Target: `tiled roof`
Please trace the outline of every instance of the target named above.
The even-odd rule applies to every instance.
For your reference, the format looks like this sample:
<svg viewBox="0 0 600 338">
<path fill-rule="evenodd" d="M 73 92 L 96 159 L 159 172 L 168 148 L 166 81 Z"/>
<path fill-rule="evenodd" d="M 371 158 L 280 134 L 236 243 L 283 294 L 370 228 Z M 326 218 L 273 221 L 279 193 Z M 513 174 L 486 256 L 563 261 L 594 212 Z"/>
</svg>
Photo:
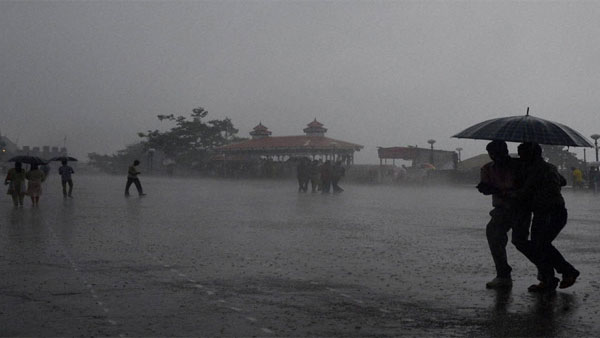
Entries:
<svg viewBox="0 0 600 338">
<path fill-rule="evenodd" d="M 317 121 L 315 117 L 315 119 L 307 125 L 309 126 L 307 127 L 323 127 L 323 124 Z"/>
<path fill-rule="evenodd" d="M 321 136 L 309 136 L 302 135 L 298 136 L 288 136 L 268 137 L 248 140 L 241 142 L 220 147 L 215 150 L 229 152 L 249 150 L 269 150 L 284 149 L 331 150 L 335 149 L 360 150 L 364 146 Z"/>
</svg>

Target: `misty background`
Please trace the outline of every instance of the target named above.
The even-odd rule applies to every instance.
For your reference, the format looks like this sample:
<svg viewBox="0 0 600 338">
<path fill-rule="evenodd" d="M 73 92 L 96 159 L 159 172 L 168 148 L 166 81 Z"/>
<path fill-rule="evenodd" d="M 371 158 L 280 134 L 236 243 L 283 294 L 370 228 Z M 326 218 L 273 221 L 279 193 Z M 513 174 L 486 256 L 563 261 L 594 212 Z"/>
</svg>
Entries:
<svg viewBox="0 0 600 338">
<path fill-rule="evenodd" d="M 251 1 L 0 1 L 0 89 L 1 115 L 0 132 L 21 146 L 66 145 L 72 155 L 84 160 L 90 152 L 109 154 L 141 140 L 136 134 L 151 129 L 169 130 L 172 126 L 155 118 L 159 114 L 189 115 L 194 107 L 202 107 L 209 111 L 208 119 L 231 118 L 241 137 L 248 137 L 248 132 L 261 121 L 277 136 L 302 134 L 304 126 L 315 118 L 328 128 L 327 136 L 365 145 L 356 155 L 356 163 L 378 163 L 376 147 L 415 145 L 428 148 L 427 139 L 436 139 L 435 149 L 452 150 L 462 146 L 462 160 L 484 152 L 486 141 L 452 139 L 452 135 L 473 124 L 491 118 L 524 114 L 529 105 L 531 115 L 567 124 L 586 136 L 600 132 L 597 109 L 600 105 L 600 43 L 600 2 L 480 1 Z M 582 149 L 570 149 L 583 158 Z"/>
</svg>

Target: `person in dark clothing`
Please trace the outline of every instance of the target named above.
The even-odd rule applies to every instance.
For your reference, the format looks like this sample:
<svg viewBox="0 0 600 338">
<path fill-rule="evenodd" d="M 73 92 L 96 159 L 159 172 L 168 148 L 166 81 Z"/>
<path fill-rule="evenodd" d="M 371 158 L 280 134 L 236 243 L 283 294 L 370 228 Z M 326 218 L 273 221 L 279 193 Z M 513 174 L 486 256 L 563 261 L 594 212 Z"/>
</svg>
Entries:
<svg viewBox="0 0 600 338">
<path fill-rule="evenodd" d="M 566 224 L 568 215 L 564 200 L 561 194 L 561 187 L 566 185 L 566 179 L 560 174 L 555 166 L 545 161 L 542 156 L 542 148 L 536 143 L 524 143 L 518 146 L 519 155 L 526 165 L 524 170 L 525 180 L 523 187 L 511 194 L 523 205 L 527 206 L 533 214 L 533 218 L 530 229 L 522 224 L 513 229 L 513 243 L 519 251 L 523 253 L 537 267 L 539 284 L 532 285 L 527 289 L 531 292 L 552 292 L 558 287 L 567 288 L 573 285 L 580 274 L 562 255 L 552 243 Z M 562 275 L 562 282 L 555 277 L 554 270 Z M 531 239 L 528 241 L 529 231 L 531 231 Z"/>
<path fill-rule="evenodd" d="M 324 193 L 329 193 L 330 191 L 331 184 L 332 170 L 331 162 L 328 160 L 321 165 L 321 192 Z"/>
<path fill-rule="evenodd" d="M 320 165 L 318 160 L 313 160 L 310 165 L 309 168 L 311 186 L 312 190 L 310 190 L 314 193 L 321 189 L 320 187 L 321 183 L 320 178 Z"/>
<path fill-rule="evenodd" d="M 67 160 L 62 160 L 64 161 L 61 161 L 62 166 L 59 169 L 59 174 L 61 177 L 61 182 L 63 194 L 63 197 L 72 197 L 73 183 L 71 175 L 75 173 L 72 167 L 67 165 Z M 67 184 L 69 188 L 67 193 Z"/>
<path fill-rule="evenodd" d="M 334 194 L 335 193 L 340 193 L 344 191 L 338 184 L 338 183 L 341 179 L 341 178 L 345 176 L 345 170 L 343 166 L 341 161 L 337 161 L 332 168 L 331 182 L 332 184 Z"/>
<path fill-rule="evenodd" d="M 506 143 L 502 141 L 491 141 L 486 148 L 492 161 L 482 167 L 480 173 L 480 182 L 477 186 L 478 191 L 485 195 L 492 195 L 492 204 L 493 208 L 489 213 L 491 218 L 486 227 L 486 236 L 496 270 L 496 277 L 486 284 L 486 288 L 498 289 L 512 287 L 511 273 L 512 269 L 507 261 L 506 246 L 508 242 L 508 231 L 518 223 L 524 223 L 529 224 L 531 214 L 519 206 L 514 198 L 509 198 L 505 195 L 510 191 L 516 189 L 520 183 L 520 161 L 510 157 Z"/>
<path fill-rule="evenodd" d="M 308 184 L 310 176 L 309 166 L 308 161 L 309 160 L 305 158 L 301 158 L 297 166 L 297 178 L 299 186 L 298 192 L 307 192 L 308 188 Z"/>
<path fill-rule="evenodd" d="M 129 189 L 132 183 L 136 186 L 139 196 L 142 196 L 147 195 L 143 192 L 142 188 L 141 183 L 138 177 L 138 176 L 141 172 L 138 171 L 136 167 L 140 164 L 140 160 L 135 160 L 128 170 L 128 176 L 126 185 L 125 190 L 125 196 L 129 196 Z"/>
</svg>

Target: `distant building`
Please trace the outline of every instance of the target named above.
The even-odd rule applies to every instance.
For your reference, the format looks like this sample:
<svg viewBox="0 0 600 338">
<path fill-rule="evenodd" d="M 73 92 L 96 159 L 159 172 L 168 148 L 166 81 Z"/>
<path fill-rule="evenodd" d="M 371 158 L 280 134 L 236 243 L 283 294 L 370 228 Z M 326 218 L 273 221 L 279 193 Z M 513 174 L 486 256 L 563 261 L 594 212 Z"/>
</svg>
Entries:
<svg viewBox="0 0 600 338">
<path fill-rule="evenodd" d="M 215 151 L 220 154 L 220 159 L 226 161 L 229 159 L 233 160 L 246 159 L 271 158 L 283 161 L 296 157 L 321 158 L 325 160 L 341 160 L 348 164 L 354 163 L 354 153 L 364 147 L 361 145 L 326 137 L 327 130 L 316 118 L 303 129 L 305 135 L 285 136 L 271 136 L 272 132 L 260 122 L 250 133 L 252 139 L 236 143 L 227 145 L 216 148 Z"/>
<path fill-rule="evenodd" d="M 380 160 L 380 164 L 384 164 L 387 159 L 399 159 L 411 161 L 413 167 L 420 167 L 430 165 L 439 170 L 457 169 L 458 156 L 455 151 L 449 151 L 415 147 L 378 147 L 378 153 Z"/>
<path fill-rule="evenodd" d="M 0 135 L 0 161 L 6 161 L 12 157 L 20 155 L 25 155 L 36 156 L 46 160 L 55 157 L 62 156 L 67 154 L 67 147 L 50 146 L 46 145 L 41 147 L 37 146 L 32 147 L 28 146 L 24 146 L 21 148 L 18 147 L 16 143 L 12 141 L 5 136 Z"/>
</svg>

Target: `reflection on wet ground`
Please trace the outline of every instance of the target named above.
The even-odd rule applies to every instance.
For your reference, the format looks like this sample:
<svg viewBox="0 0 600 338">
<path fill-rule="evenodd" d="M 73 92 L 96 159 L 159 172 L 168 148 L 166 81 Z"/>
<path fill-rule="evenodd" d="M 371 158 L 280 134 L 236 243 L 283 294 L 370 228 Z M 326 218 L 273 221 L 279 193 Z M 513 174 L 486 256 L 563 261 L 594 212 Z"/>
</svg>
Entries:
<svg viewBox="0 0 600 338">
<path fill-rule="evenodd" d="M 0 201 L 0 253 L 3 276 L 0 287 L 0 336 L 68 335 L 135 336 L 185 335 L 270 336 L 389 336 L 407 335 L 448 336 L 594 336 L 600 328 L 596 321 L 600 307 L 598 255 L 600 205 L 594 195 L 565 193 L 571 220 L 555 244 L 583 274 L 577 284 L 550 297 L 529 294 L 525 288 L 535 281 L 535 269 L 510 245 L 509 256 L 515 282 L 513 290 L 502 292 L 485 289 L 484 283 L 493 277 L 493 269 L 484 234 L 491 202 L 471 188 L 427 188 L 347 185 L 340 195 L 298 194 L 292 181 L 143 178 L 149 196 L 123 198 L 123 177 L 82 176 L 76 181 L 75 198 L 62 200 L 58 178 L 50 177 L 39 208 L 14 209 L 9 198 Z"/>
</svg>

